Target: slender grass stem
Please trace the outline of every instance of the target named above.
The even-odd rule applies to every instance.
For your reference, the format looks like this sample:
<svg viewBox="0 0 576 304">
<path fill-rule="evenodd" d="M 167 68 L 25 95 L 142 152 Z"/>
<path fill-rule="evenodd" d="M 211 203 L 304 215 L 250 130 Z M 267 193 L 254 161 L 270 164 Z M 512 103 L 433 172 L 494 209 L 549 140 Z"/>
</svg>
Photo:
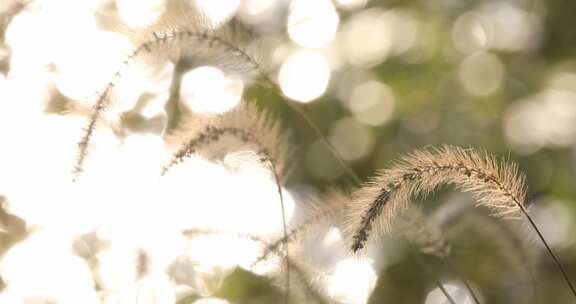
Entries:
<svg viewBox="0 0 576 304">
<path fill-rule="evenodd" d="M 526 210 L 522 204 L 515 200 L 516 205 L 517 204 L 521 211 L 537 234 L 539 238 L 545 247 L 548 253 L 552 258 L 554 262 L 570 289 L 575 299 L 576 297 L 576 290 L 564 268 L 552 250 L 536 224 Z"/>
<path fill-rule="evenodd" d="M 457 304 L 456 303 L 452 297 L 448 292 L 443 285 L 439 280 L 435 274 L 432 269 L 430 269 L 422 259 L 414 252 L 414 248 L 410 247 L 409 249 L 409 253 L 412 258 L 426 274 L 430 279 L 432 279 L 435 284 L 441 291 L 449 302 L 449 303 L 453 304 Z"/>
<path fill-rule="evenodd" d="M 282 190 L 279 177 L 277 172 L 276 167 L 273 162 L 270 162 L 275 180 L 280 201 L 281 207 L 282 219 L 284 239 L 288 240 L 288 234 L 286 218 L 285 211 L 285 207 Z M 285 245 L 285 249 L 286 279 L 286 295 L 284 300 L 285 304 L 289 304 L 290 292 L 290 272 L 289 249 L 289 244 L 287 241 Z"/>
<path fill-rule="evenodd" d="M 445 259 L 444 261 L 449 270 L 456 275 L 459 279 L 463 283 L 469 294 L 472 298 L 475 304 L 480 304 L 480 302 L 477 296 L 468 281 L 464 277 L 451 262 L 449 259 Z"/>
</svg>

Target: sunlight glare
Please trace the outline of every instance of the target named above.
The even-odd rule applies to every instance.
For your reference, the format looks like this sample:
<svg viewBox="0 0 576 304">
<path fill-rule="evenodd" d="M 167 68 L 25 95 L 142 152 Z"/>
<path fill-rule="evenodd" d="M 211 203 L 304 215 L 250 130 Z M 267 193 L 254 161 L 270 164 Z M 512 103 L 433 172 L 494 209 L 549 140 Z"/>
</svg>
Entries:
<svg viewBox="0 0 576 304">
<path fill-rule="evenodd" d="M 469 295 L 467 290 L 463 287 L 451 284 L 443 284 L 444 287 L 451 296 L 457 303 L 468 304 L 472 304 L 474 303 L 473 299 Z M 436 288 L 430 292 L 426 298 L 425 304 L 443 304 L 447 302 L 446 296 L 443 293 L 439 288 Z"/>
<path fill-rule="evenodd" d="M 288 34 L 292 40 L 301 46 L 311 48 L 317 48 L 322 47 L 330 43 L 334 37 L 338 27 L 339 17 L 333 5 L 330 0 L 317 0 L 313 1 L 303 0 L 293 0 L 291 3 L 291 10 L 287 22 Z"/>
<path fill-rule="evenodd" d="M 542 39 L 542 18 L 522 8 L 514 2 L 496 1 L 494 2 L 486 2 L 478 11 L 481 17 L 483 28 L 486 30 L 488 46 L 495 49 L 509 51 L 516 51 L 533 49 L 538 46 Z"/>
<path fill-rule="evenodd" d="M 93 282 L 91 272 L 84 260 L 72 254 L 67 242 L 61 238 L 58 232 L 38 231 L 27 239 L 11 248 L 3 258 L 0 267 L 0 272 L 11 294 L 23 302 L 42 301 L 46 299 L 52 299 L 59 303 L 99 303 L 97 295 L 92 286 Z M 56 280 L 54 274 L 58 274 Z"/>
<path fill-rule="evenodd" d="M 54 82 L 61 93 L 74 100 L 85 100 L 90 101 L 90 105 L 96 99 L 96 95 L 112 80 L 115 73 L 123 66 L 122 63 L 125 59 L 126 55 L 133 46 L 125 37 L 115 33 L 95 30 L 93 33 L 83 31 L 82 37 L 83 41 L 74 40 L 75 45 L 69 45 L 73 42 L 67 42 L 67 47 L 64 47 L 54 58 L 55 70 L 53 74 Z M 86 60 L 86 58 L 98 58 L 98 60 Z"/>
<path fill-rule="evenodd" d="M 193 111 L 203 113 L 223 113 L 233 108 L 238 105 L 242 96 L 244 85 L 241 79 L 230 78 L 226 77 L 222 71 L 214 67 L 208 66 L 203 66 L 186 73 L 182 79 L 181 95 L 184 101 Z"/>
<path fill-rule="evenodd" d="M 176 303 L 173 286 L 171 280 L 163 273 L 155 273 L 147 276 L 140 280 L 137 292 L 137 297 L 133 300 L 138 301 L 135 303 L 156 304 L 171 304 Z"/>
<path fill-rule="evenodd" d="M 276 234 L 280 232 L 282 227 L 280 203 L 275 182 L 268 170 L 255 170 L 252 166 L 237 168 L 227 168 L 221 165 L 204 160 L 199 157 L 191 157 L 185 162 L 173 168 L 161 181 L 163 193 L 171 199 L 165 199 L 164 208 L 173 225 L 179 226 L 183 229 L 190 228 L 192 223 L 199 228 L 214 229 L 218 231 L 236 231 L 241 233 L 270 234 Z M 289 220 L 294 210 L 294 201 L 288 192 L 283 190 L 287 220 Z M 196 185 L 191 193 L 189 185 Z"/>
<path fill-rule="evenodd" d="M 194 238 L 190 241 L 190 249 L 187 254 L 189 259 L 197 265 L 196 269 L 203 269 L 207 270 L 215 267 L 227 271 L 232 271 L 234 267 L 239 266 L 248 269 L 262 251 L 262 245 L 255 241 L 231 235 L 202 235 Z M 233 250 L 234 254 L 230 254 Z"/>
<path fill-rule="evenodd" d="M 327 290 L 331 297 L 338 301 L 353 304 L 364 304 L 375 287 L 377 276 L 372 266 L 373 260 L 366 258 L 359 259 L 357 258 L 348 258 L 339 262 L 332 273 L 327 279 Z"/>
<path fill-rule="evenodd" d="M 141 0 L 137 1 L 129 0 L 116 0 L 116 5 L 120 16 L 127 25 L 132 28 L 144 28 L 147 26 L 152 24 L 164 11 L 165 0 Z"/>
<path fill-rule="evenodd" d="M 206 16 L 211 22 L 213 26 L 218 26 L 222 24 L 234 16 L 240 5 L 241 0 L 221 0 L 217 1 L 211 0 L 194 0 L 196 5 Z"/>
<path fill-rule="evenodd" d="M 336 0 L 336 4 L 339 8 L 347 10 L 354 10 L 363 8 L 366 4 L 367 4 L 368 0 Z"/>
<path fill-rule="evenodd" d="M 241 2 L 238 14 L 241 19 L 246 22 L 250 24 L 256 24 L 265 22 L 270 19 L 274 19 L 274 10 L 276 10 L 280 4 L 280 3 L 276 1 L 264 0 L 245 0 Z"/>
<path fill-rule="evenodd" d="M 548 89 L 526 99 L 512 104 L 508 109 L 504 118 L 504 128 L 506 137 L 512 146 L 522 152 L 527 153 L 532 153 L 546 146 L 557 147 L 566 147 L 576 143 L 576 92 L 565 90 Z"/>
<path fill-rule="evenodd" d="M 352 17 L 343 25 L 341 45 L 344 55 L 349 63 L 356 66 L 373 66 L 383 61 L 388 57 L 393 45 L 393 29 L 387 17 L 387 12 L 380 9 L 369 9 L 356 14 Z"/>
<path fill-rule="evenodd" d="M 560 200 L 555 199 L 552 197 L 545 197 L 538 200 L 537 204 L 531 206 L 530 210 L 531 214 L 536 222 L 539 223 L 541 231 L 550 246 L 558 248 L 563 248 L 573 243 L 571 231 L 573 231 L 574 218 L 566 206 L 567 204 Z M 542 250 L 546 250 L 542 243 L 538 243 L 537 246 Z"/>
<path fill-rule="evenodd" d="M 154 67 L 138 62 L 131 62 L 128 68 L 122 69 L 122 77 L 115 82 L 113 97 L 120 111 L 128 111 L 138 107 L 138 103 L 142 101 L 143 96 L 165 96 L 162 101 L 157 102 L 162 108 L 168 99 L 171 81 L 174 73 L 174 64 L 170 62 L 160 66 Z M 148 102 L 145 107 L 149 106 L 153 102 Z"/>
<path fill-rule="evenodd" d="M 462 52 L 467 53 L 471 53 L 487 47 L 488 43 L 488 38 L 487 28 L 482 21 L 482 16 L 474 12 L 467 12 L 457 18 L 452 27 L 452 40 L 456 48 Z"/>
<path fill-rule="evenodd" d="M 205 298 L 194 301 L 193 304 L 229 304 L 231 303 L 226 300 L 217 298 L 209 297 L 211 298 Z"/>
<path fill-rule="evenodd" d="M 461 63 L 458 74 L 462 85 L 467 92 L 473 96 L 478 97 L 483 97 L 494 93 L 501 87 L 505 77 L 505 68 L 500 59 L 496 55 L 486 52 L 478 52 L 466 57 Z"/>
<path fill-rule="evenodd" d="M 2 140 L 4 157 L 0 159 L 0 187 L 2 192 L 8 199 L 11 212 L 26 219 L 29 224 L 42 226 L 51 224 L 73 230 L 86 228 L 83 222 L 76 217 L 85 212 L 82 207 L 87 199 L 80 199 L 76 195 L 79 185 L 73 185 L 71 181 L 71 171 L 76 154 L 75 149 L 64 149 L 60 147 L 74 147 L 85 122 L 83 118 L 54 115 L 46 115 L 36 119 L 33 123 L 28 122 L 25 128 L 20 127 L 21 122 L 12 126 L 8 129 L 0 128 L 0 140 Z M 97 144 L 97 149 L 93 149 L 85 169 L 88 174 L 92 166 L 99 167 L 109 159 L 109 153 L 113 153 L 118 143 L 116 138 L 110 130 L 103 128 L 98 128 L 94 134 L 93 143 Z M 62 219 L 62 210 L 67 210 L 67 217 Z M 34 141 L 23 141 L 22 138 L 35 138 Z M 42 147 L 42 153 L 37 152 L 38 147 Z M 35 191 L 29 191 L 32 184 Z"/>
<path fill-rule="evenodd" d="M 281 88 L 284 94 L 288 97 L 296 101 L 307 103 L 317 98 L 323 94 L 327 88 L 330 77 L 330 68 L 325 57 L 319 53 L 313 51 L 301 50 L 292 54 L 285 60 L 280 69 L 278 77 Z"/>
<path fill-rule="evenodd" d="M 352 92 L 349 102 L 346 104 L 353 113 L 356 119 L 365 124 L 372 126 L 377 126 L 382 125 L 389 121 L 392 117 L 395 103 L 395 98 L 391 88 L 382 82 L 374 81 L 367 81 L 355 87 Z"/>
<path fill-rule="evenodd" d="M 338 244 L 338 245 L 343 244 L 343 238 L 341 233 L 339 229 L 335 227 L 331 227 L 325 235 L 322 241 L 322 246 L 325 247 L 329 247 Z"/>
</svg>

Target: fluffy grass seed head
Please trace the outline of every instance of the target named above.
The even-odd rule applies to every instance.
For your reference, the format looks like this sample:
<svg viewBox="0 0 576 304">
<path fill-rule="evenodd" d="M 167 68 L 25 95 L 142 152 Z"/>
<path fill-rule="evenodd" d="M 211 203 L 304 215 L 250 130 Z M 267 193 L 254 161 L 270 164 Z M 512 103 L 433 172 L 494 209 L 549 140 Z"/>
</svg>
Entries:
<svg viewBox="0 0 576 304">
<path fill-rule="evenodd" d="M 223 114 L 198 117 L 189 117 L 182 127 L 168 138 L 168 143 L 179 146 L 178 150 L 174 153 L 172 159 L 163 169 L 163 174 L 167 173 L 170 168 L 184 161 L 193 155 L 198 154 L 209 159 L 222 159 L 228 152 L 247 150 L 254 151 L 258 156 L 260 161 L 265 164 L 274 166 L 277 174 L 282 178 L 289 151 L 289 137 L 283 130 L 280 123 L 269 114 L 260 112 L 254 105 L 244 102 L 235 108 Z"/>
<path fill-rule="evenodd" d="M 160 66 L 170 60 L 174 62 L 185 59 L 194 65 L 201 66 L 209 65 L 217 68 L 227 75 L 240 77 L 246 80 L 252 78 L 260 72 L 261 68 L 257 56 L 244 48 L 248 33 L 238 22 L 231 21 L 216 28 L 211 25 L 204 16 L 192 10 L 184 10 L 180 8 L 168 9 L 165 14 L 161 15 L 156 22 L 144 30 L 134 32 L 130 35 L 135 47 L 131 53 L 127 55 L 120 67 L 111 77 L 109 82 L 98 94 L 91 111 L 89 118 L 78 143 L 78 155 L 73 169 L 74 179 L 83 171 L 85 159 L 88 155 L 91 139 L 100 119 L 111 104 L 115 86 L 134 61 L 143 62 L 150 66 Z"/>
<path fill-rule="evenodd" d="M 379 172 L 373 179 L 353 194 L 353 198 L 347 207 L 347 233 L 349 237 L 352 251 L 356 252 L 363 248 L 374 233 L 378 234 L 389 232 L 392 220 L 400 211 L 406 207 L 413 197 L 425 196 L 429 194 L 441 185 L 453 185 L 461 191 L 471 193 L 476 197 L 477 205 L 488 207 L 496 217 L 518 217 L 525 199 L 524 177 L 519 175 L 516 165 L 498 161 L 493 157 L 484 152 L 450 146 L 443 146 L 438 148 L 430 148 L 416 151 L 402 158 L 390 168 Z"/>
</svg>

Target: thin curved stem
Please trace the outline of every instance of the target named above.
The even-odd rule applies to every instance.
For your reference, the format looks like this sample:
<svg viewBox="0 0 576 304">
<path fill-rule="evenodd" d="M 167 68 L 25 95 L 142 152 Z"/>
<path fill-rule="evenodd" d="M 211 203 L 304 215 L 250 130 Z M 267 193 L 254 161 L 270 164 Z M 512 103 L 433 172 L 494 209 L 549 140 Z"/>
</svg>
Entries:
<svg viewBox="0 0 576 304">
<path fill-rule="evenodd" d="M 306 122 L 316 134 L 323 143 L 330 151 L 337 160 L 342 168 L 346 171 L 348 175 L 353 181 L 357 185 L 361 183 L 361 179 L 359 177 L 355 172 L 346 162 L 341 155 L 334 146 L 333 144 L 328 141 L 326 137 L 321 131 L 318 127 L 302 109 L 296 105 L 290 102 L 287 102 L 288 106 L 299 114 Z"/>
<path fill-rule="evenodd" d="M 328 141 L 326 137 L 314 122 L 310 118 L 300 107 L 289 101 L 282 99 L 288 107 L 297 113 L 303 118 L 306 123 L 313 131 L 316 135 L 322 142 L 330 151 L 332 155 L 336 158 L 340 166 L 345 170 L 348 175 L 356 185 L 359 185 L 362 181 L 352 168 L 348 165 L 344 159 L 334 146 Z M 264 72 L 260 71 L 260 74 L 264 81 L 280 92 L 283 92 L 276 83 L 269 77 Z"/>
<path fill-rule="evenodd" d="M 480 304 L 480 302 L 477 296 L 471 287 L 469 283 L 454 266 L 447 257 L 446 259 L 444 259 L 445 264 L 447 265 L 449 270 L 455 274 L 461 280 L 468 292 L 472 298 L 475 304 Z"/>
<path fill-rule="evenodd" d="M 456 304 L 455 300 L 452 297 L 445 288 L 434 273 L 419 256 L 415 253 L 414 252 L 412 247 L 410 247 L 409 251 L 412 258 L 419 266 L 421 268 L 422 268 L 429 278 L 433 280 L 435 284 L 441 291 L 449 302 L 449 303 L 454 304 Z"/>
<path fill-rule="evenodd" d="M 164 109 L 166 113 L 167 117 L 167 121 L 164 133 L 165 136 L 171 133 L 178 125 L 180 121 L 182 114 L 182 110 L 180 106 L 180 93 L 182 82 L 182 78 L 184 73 L 191 64 L 186 64 L 181 58 L 175 62 L 173 71 L 172 76 L 172 80 L 169 92 L 169 97 L 165 104 Z"/>
<path fill-rule="evenodd" d="M 576 299 L 576 290 L 569 278 L 564 268 L 550 247 L 540 231 L 535 223 L 524 207 L 524 206 L 520 204 L 515 200 L 514 202 L 518 205 L 521 211 L 535 231 L 551 257 L 559 270 L 570 289 Z"/>
<path fill-rule="evenodd" d="M 276 184 L 281 206 L 282 219 L 283 223 L 283 229 L 284 239 L 288 239 L 287 225 L 286 221 L 284 200 L 279 176 L 277 172 L 276 167 L 272 161 L 270 161 Z M 284 303 L 287 304 L 289 303 L 290 291 L 290 272 L 289 251 L 288 247 L 290 243 L 286 242 L 285 247 L 285 252 L 286 258 L 285 256 L 286 272 L 286 294 L 284 299 Z"/>
</svg>

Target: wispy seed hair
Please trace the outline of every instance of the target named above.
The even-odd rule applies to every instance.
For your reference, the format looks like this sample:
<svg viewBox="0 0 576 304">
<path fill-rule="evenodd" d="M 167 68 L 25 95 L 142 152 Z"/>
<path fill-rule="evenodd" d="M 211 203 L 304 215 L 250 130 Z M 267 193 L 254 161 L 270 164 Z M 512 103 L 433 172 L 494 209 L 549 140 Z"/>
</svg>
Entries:
<svg viewBox="0 0 576 304">
<path fill-rule="evenodd" d="M 248 42 L 253 40 L 250 31 L 234 19 L 216 27 L 203 15 L 192 10 L 173 9 L 160 16 L 156 22 L 143 31 L 136 33 L 133 37 L 134 44 L 138 46 L 140 59 L 149 64 L 170 60 L 175 61 L 183 59 L 188 59 L 197 65 L 208 65 L 220 68 L 225 74 L 240 76 L 245 79 L 257 76 L 261 68 L 260 60 L 261 55 L 257 48 L 250 47 Z"/>
<path fill-rule="evenodd" d="M 442 230 L 439 226 L 432 223 L 422 212 L 418 207 L 410 206 L 410 205 L 404 210 L 400 211 L 398 215 L 394 219 L 392 225 L 394 230 L 407 241 L 415 246 L 420 251 L 424 253 L 433 255 L 444 259 L 450 255 L 451 247 Z"/>
<path fill-rule="evenodd" d="M 249 149 L 257 153 L 264 164 L 272 164 L 275 168 L 278 175 L 282 178 L 286 160 L 289 155 L 289 137 L 282 127 L 280 122 L 270 114 L 259 110 L 252 104 L 244 102 L 235 108 L 223 114 L 201 117 L 189 117 L 178 130 L 173 133 L 167 140 L 171 144 L 179 146 L 169 163 L 164 166 L 162 173 L 166 173 L 173 167 L 195 154 L 199 154 L 208 158 L 223 157 L 225 153 L 236 150 Z M 224 150 L 219 151 L 218 142 L 225 142 Z"/>
<path fill-rule="evenodd" d="M 88 152 L 91 138 L 98 125 L 98 121 L 111 104 L 110 97 L 113 93 L 116 84 L 133 62 L 139 60 L 153 66 L 159 62 L 164 63 L 170 60 L 176 61 L 185 58 L 197 65 L 212 65 L 231 75 L 238 75 L 247 80 L 259 73 L 260 66 L 256 57 L 243 48 L 243 43 L 246 39 L 246 32 L 236 21 L 214 29 L 201 14 L 195 14 L 185 13 L 180 10 L 170 10 L 160 17 L 157 22 L 143 31 L 131 36 L 136 47 L 126 58 L 121 65 L 98 95 L 93 105 L 91 114 L 78 144 L 78 154 L 73 170 L 74 179 L 82 172 Z"/>
<path fill-rule="evenodd" d="M 460 191 L 472 193 L 475 197 L 478 205 L 488 207 L 496 217 L 519 217 L 525 198 L 525 192 L 524 177 L 518 173 L 516 165 L 498 161 L 493 157 L 484 152 L 450 146 L 443 146 L 438 148 L 430 148 L 416 151 L 400 159 L 389 169 L 381 171 L 369 182 L 353 194 L 353 199 L 347 207 L 347 234 L 350 238 L 351 249 L 354 253 L 363 248 L 374 232 L 378 234 L 389 232 L 391 222 L 401 209 L 405 209 L 412 197 L 426 196 L 441 185 L 449 184 L 456 186 Z"/>
<path fill-rule="evenodd" d="M 269 243 L 259 258 L 255 260 L 254 264 L 267 260 L 270 255 L 275 252 L 280 250 L 285 244 L 297 242 L 301 239 L 302 235 L 314 229 L 321 223 L 329 222 L 337 225 L 342 223 L 344 215 L 344 207 L 350 198 L 349 194 L 336 188 L 328 190 L 321 198 L 314 198 L 308 199 L 305 207 L 307 216 L 306 218 L 295 224 L 289 231 L 286 236 L 278 239 Z"/>
</svg>

